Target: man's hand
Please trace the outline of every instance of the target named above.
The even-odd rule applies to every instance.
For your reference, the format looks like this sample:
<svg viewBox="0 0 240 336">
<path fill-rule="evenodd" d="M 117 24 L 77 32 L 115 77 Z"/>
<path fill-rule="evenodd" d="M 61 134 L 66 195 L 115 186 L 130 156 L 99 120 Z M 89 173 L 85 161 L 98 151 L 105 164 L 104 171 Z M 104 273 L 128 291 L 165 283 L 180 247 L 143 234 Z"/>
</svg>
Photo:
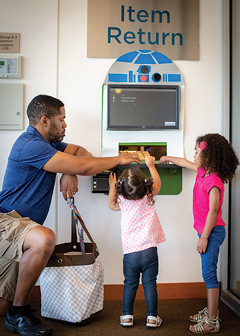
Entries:
<svg viewBox="0 0 240 336">
<path fill-rule="evenodd" d="M 78 179 L 76 175 L 73 175 L 63 174 L 60 180 L 60 192 L 62 192 L 64 198 L 66 201 L 68 197 L 73 198 L 76 192 L 78 192 Z"/>
<path fill-rule="evenodd" d="M 123 165 L 128 164 L 133 162 L 140 163 L 141 163 L 141 161 L 137 153 L 125 153 L 127 154 L 123 154 L 119 156 L 120 158 L 120 165 Z"/>
</svg>

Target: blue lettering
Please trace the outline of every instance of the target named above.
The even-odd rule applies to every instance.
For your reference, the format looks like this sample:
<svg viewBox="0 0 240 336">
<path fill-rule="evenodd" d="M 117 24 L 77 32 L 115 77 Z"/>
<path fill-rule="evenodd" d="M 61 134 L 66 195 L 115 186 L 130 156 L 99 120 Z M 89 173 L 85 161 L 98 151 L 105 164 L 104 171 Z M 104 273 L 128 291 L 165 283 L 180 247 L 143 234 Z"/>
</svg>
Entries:
<svg viewBox="0 0 240 336">
<path fill-rule="evenodd" d="M 183 38 L 182 34 L 178 33 L 174 34 L 173 32 L 172 34 L 172 45 L 175 45 L 175 37 L 178 36 L 179 36 L 180 40 L 180 45 L 183 45 Z"/>
<path fill-rule="evenodd" d="M 111 43 L 111 39 L 114 38 L 120 45 L 121 43 L 121 42 L 118 38 L 120 35 L 121 37 L 121 30 L 119 28 L 115 27 L 108 27 L 108 43 Z M 110 31 L 115 30 L 118 32 L 116 35 L 112 35 L 112 32 Z"/>
<path fill-rule="evenodd" d="M 147 19 L 141 19 L 144 18 L 148 18 L 148 12 L 144 10 L 140 10 L 137 14 L 137 19 L 141 22 L 146 22 L 149 20 Z"/>
<path fill-rule="evenodd" d="M 140 28 L 137 34 L 139 35 L 139 42 L 140 44 L 144 44 L 146 43 L 142 41 L 142 35 L 145 35 L 145 32 L 142 32 L 142 29 Z"/>
<path fill-rule="evenodd" d="M 165 45 L 166 44 L 165 40 L 166 42 L 166 37 L 169 36 L 169 33 L 162 33 L 162 45 Z"/>
<path fill-rule="evenodd" d="M 132 44 L 136 42 L 134 41 L 129 41 L 129 39 L 134 39 L 135 41 L 135 34 L 133 32 L 129 31 L 125 33 L 124 36 L 124 41 L 128 44 Z M 128 36 L 129 35 L 131 36 Z"/>
<path fill-rule="evenodd" d="M 183 44 L 183 37 L 181 33 L 171 33 L 171 38 L 169 32 L 167 33 L 162 32 L 162 38 L 161 40 L 160 33 L 161 32 L 152 33 L 154 32 L 144 32 L 140 27 L 137 33 L 138 37 L 138 41 L 137 42 L 142 45 L 144 45 L 147 43 L 150 45 L 157 45 L 161 44 L 163 45 L 170 44 L 174 46 L 176 41 L 175 42 L 177 35 L 179 39 L 179 45 L 182 46 Z M 120 39 L 122 32 L 120 28 L 116 27 L 108 27 L 108 43 L 118 42 L 116 43 L 121 44 L 124 42 L 127 44 L 132 44 L 136 42 L 137 37 L 135 33 L 131 31 L 129 31 L 125 32 L 122 38 L 122 43 Z M 146 37 L 145 39 L 145 35 L 147 35 Z"/>
<path fill-rule="evenodd" d="M 156 37 L 155 41 L 151 41 L 151 32 L 148 32 L 148 43 L 152 45 L 155 44 L 159 45 L 159 34 L 157 31 L 156 36 Z"/>
<path fill-rule="evenodd" d="M 156 11 L 152 11 L 152 15 L 151 22 L 153 22 L 154 24 L 155 20 L 154 18 L 155 14 L 159 14 L 159 23 L 162 23 L 162 18 L 163 14 L 166 14 L 167 16 L 167 23 L 170 23 L 170 13 L 167 11 L 162 11 L 162 12 L 158 10 Z"/>
<path fill-rule="evenodd" d="M 136 12 L 134 11 L 136 10 L 132 10 L 132 6 L 129 6 L 129 9 L 126 11 L 129 12 L 129 21 L 131 22 L 135 22 L 135 19 L 132 18 L 132 13 Z"/>
<path fill-rule="evenodd" d="M 121 21 L 124 22 L 124 5 L 122 5 L 121 8 Z"/>
<path fill-rule="evenodd" d="M 147 22 L 150 14 L 145 10 L 139 10 L 136 15 L 135 12 L 135 11 L 132 6 L 129 6 L 127 10 L 128 14 L 128 20 L 131 22 L 135 22 L 135 20 L 134 16 L 136 16 L 137 20 L 140 22 Z M 165 15 L 168 24 L 169 22 L 170 24 L 170 12 L 168 11 L 163 11 L 155 10 L 157 11 L 152 10 L 151 13 L 151 22 L 154 23 L 155 21 L 155 16 L 158 15 L 158 22 L 161 23 L 162 23 L 163 19 L 163 15 Z M 120 18 L 121 16 L 121 21 L 124 22 L 125 18 L 125 7 L 123 4 L 121 7 L 121 13 Z"/>
</svg>

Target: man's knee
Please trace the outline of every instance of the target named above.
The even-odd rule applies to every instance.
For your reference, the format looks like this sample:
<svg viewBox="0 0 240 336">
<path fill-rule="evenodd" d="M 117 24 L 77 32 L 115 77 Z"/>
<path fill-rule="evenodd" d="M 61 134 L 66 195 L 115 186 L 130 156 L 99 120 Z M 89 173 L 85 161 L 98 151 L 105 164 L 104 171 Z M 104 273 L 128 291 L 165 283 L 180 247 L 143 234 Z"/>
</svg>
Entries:
<svg viewBox="0 0 240 336">
<path fill-rule="evenodd" d="M 37 226 L 30 230 L 25 239 L 23 247 L 23 250 L 26 250 L 30 248 L 33 248 L 38 250 L 45 254 L 50 255 L 53 251 L 55 246 L 56 240 L 54 232 L 50 229 L 42 226 Z"/>
<path fill-rule="evenodd" d="M 56 239 L 55 235 L 53 231 L 47 228 L 43 228 L 48 230 L 44 230 L 41 237 L 42 243 L 42 248 L 44 248 L 45 252 L 47 255 L 51 255 L 54 249 L 56 241 Z"/>
</svg>

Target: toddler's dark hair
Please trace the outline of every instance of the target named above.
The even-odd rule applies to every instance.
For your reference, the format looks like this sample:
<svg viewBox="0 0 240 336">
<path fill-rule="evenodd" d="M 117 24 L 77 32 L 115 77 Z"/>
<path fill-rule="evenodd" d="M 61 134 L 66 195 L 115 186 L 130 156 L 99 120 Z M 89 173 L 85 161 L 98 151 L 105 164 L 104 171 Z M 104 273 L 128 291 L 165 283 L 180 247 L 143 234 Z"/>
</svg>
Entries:
<svg viewBox="0 0 240 336">
<path fill-rule="evenodd" d="M 203 144 L 199 147 L 202 148 L 200 155 L 202 164 L 202 168 L 206 169 L 212 172 L 216 172 L 221 179 L 224 184 L 231 181 L 239 164 L 239 161 L 233 149 L 231 144 L 220 134 L 215 133 L 213 134 L 208 134 L 201 136 L 197 137 L 196 144 L 198 145 Z"/>
<path fill-rule="evenodd" d="M 139 168 L 135 167 L 131 167 L 131 168 L 124 171 L 121 175 L 118 182 L 115 184 L 116 190 L 115 196 L 114 203 L 118 203 L 118 196 L 121 195 L 126 199 L 131 200 L 137 200 L 142 199 L 147 194 L 148 201 L 147 203 L 152 205 L 155 203 L 152 192 L 153 181 L 151 177 L 146 179 L 145 175 L 143 173 Z"/>
</svg>

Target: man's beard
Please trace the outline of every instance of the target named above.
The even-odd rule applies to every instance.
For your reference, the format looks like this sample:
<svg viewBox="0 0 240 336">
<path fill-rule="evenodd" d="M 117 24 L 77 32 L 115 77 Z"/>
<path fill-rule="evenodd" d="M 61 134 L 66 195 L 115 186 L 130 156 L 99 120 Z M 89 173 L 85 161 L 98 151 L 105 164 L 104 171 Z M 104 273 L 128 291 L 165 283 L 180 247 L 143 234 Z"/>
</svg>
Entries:
<svg viewBox="0 0 240 336">
<path fill-rule="evenodd" d="M 63 140 L 64 136 L 63 134 L 59 134 L 58 130 L 54 122 L 51 121 L 50 126 L 50 127 L 48 135 L 48 140 L 50 143 L 61 142 Z"/>
</svg>

